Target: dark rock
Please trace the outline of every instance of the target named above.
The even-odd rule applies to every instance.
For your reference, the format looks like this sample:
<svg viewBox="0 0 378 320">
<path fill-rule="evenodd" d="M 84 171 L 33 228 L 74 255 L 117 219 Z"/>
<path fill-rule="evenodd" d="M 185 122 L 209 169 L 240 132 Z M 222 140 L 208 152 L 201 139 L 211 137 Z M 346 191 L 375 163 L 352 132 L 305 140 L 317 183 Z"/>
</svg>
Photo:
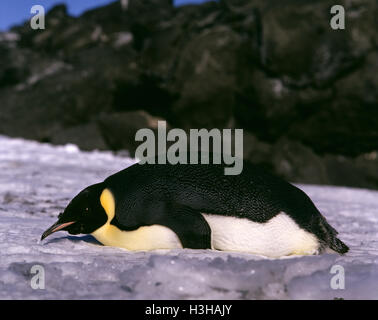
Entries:
<svg viewBox="0 0 378 320">
<path fill-rule="evenodd" d="M 302 128 L 303 119 L 317 113 L 319 104 L 326 103 L 331 99 L 332 93 L 331 89 L 325 90 L 318 90 L 311 87 L 299 90 L 293 90 L 289 87 L 278 77 L 270 77 L 260 70 L 253 68 L 248 73 L 243 82 L 248 85 L 240 89 L 236 95 L 236 104 L 234 110 L 235 117 L 237 124 L 255 133 L 259 138 L 270 142 L 274 142 L 280 137 L 289 133 L 291 127 L 297 125 Z M 294 140 L 301 138 L 298 135 Z"/>
<path fill-rule="evenodd" d="M 365 57 L 363 65 L 358 69 L 335 82 L 333 94 L 337 99 L 321 101 L 317 106 L 317 111 L 294 124 L 290 130 L 289 135 L 293 138 L 297 139 L 310 146 L 319 153 L 328 153 L 341 154 L 351 156 L 356 156 L 362 153 L 374 151 L 378 149 L 378 107 L 377 109 L 378 96 L 377 92 L 374 88 L 378 88 L 378 75 L 375 71 L 378 67 L 378 56 L 377 52 L 372 52 Z"/>
<path fill-rule="evenodd" d="M 275 171 L 272 163 L 272 154 L 273 148 L 271 145 L 266 143 L 259 140 L 252 134 L 247 131 L 243 131 L 243 152 L 244 158 L 257 165 L 260 165 L 271 171 Z"/>
<path fill-rule="evenodd" d="M 146 128 L 151 129 L 156 133 L 158 126 L 158 120 L 164 120 L 162 119 L 156 118 L 143 111 L 134 111 L 130 112 L 103 114 L 97 120 L 103 136 L 108 146 L 113 150 L 127 149 L 133 156 L 137 147 L 141 142 L 135 141 L 135 134 L 140 129 Z"/>
<path fill-rule="evenodd" d="M 29 50 L 22 50 L 15 48 L 14 42 L 0 41 L 0 88 L 12 86 L 16 85 L 24 80 L 28 76 L 30 71 L 27 62 L 31 60 L 33 55 Z"/>
<path fill-rule="evenodd" d="M 217 127 L 221 128 L 228 127 L 229 121 L 232 115 L 235 102 L 234 97 L 236 89 L 235 75 L 237 71 L 237 62 L 235 58 L 240 47 L 240 40 L 238 35 L 226 27 L 219 26 L 205 31 L 187 43 L 184 48 L 177 66 L 176 73 L 177 85 L 180 85 L 180 97 L 173 107 L 173 113 L 178 120 L 178 124 L 185 128 L 199 128 L 203 127 L 208 128 Z"/>
<path fill-rule="evenodd" d="M 339 1 L 346 9 L 346 30 L 332 30 L 329 24 L 331 17 L 330 9 L 335 1 L 261 0 L 223 0 L 175 8 L 170 0 L 129 0 L 127 8 L 118 1 L 89 11 L 78 17 L 70 17 L 64 5 L 56 6 L 46 14 L 46 30 L 32 30 L 28 21 L 6 33 L 0 33 L 0 133 L 55 143 L 74 142 L 84 149 L 103 148 L 136 150 L 134 133 L 142 127 L 155 128 L 150 122 L 156 118 L 166 119 L 172 127 L 189 128 L 245 128 L 244 147 L 246 158 L 287 179 L 296 182 L 339 184 L 378 188 L 376 162 L 365 157 L 378 151 L 378 75 L 378 35 L 377 30 L 378 2 L 369 0 Z"/>
<path fill-rule="evenodd" d="M 319 87 L 324 87 L 353 68 L 357 67 L 363 57 L 372 47 L 372 42 L 367 41 L 363 43 L 353 33 L 362 31 L 358 22 L 362 22 L 367 14 L 361 14 L 357 17 L 351 17 L 352 23 L 346 31 L 335 31 L 329 25 L 331 17 L 330 8 L 336 3 L 329 1 L 306 2 L 299 5 L 294 1 L 286 1 L 287 5 L 278 4 L 277 0 L 273 1 L 263 9 L 263 49 L 264 53 L 262 61 L 265 68 L 274 74 L 278 74 L 290 85 L 296 87 L 314 86 Z M 360 10 L 368 10 L 373 7 L 362 0 L 359 4 Z M 345 0 L 338 3 L 344 5 L 347 12 L 351 7 Z M 373 35 L 370 29 L 369 34 Z"/>
<path fill-rule="evenodd" d="M 80 125 L 72 127 L 67 128 L 56 133 L 52 135 L 51 139 L 51 143 L 61 145 L 69 143 L 73 143 L 83 150 L 104 150 L 108 149 L 108 147 L 104 140 L 104 139 L 98 126 L 96 123 L 87 123 L 89 124 Z"/>
<path fill-rule="evenodd" d="M 115 81 L 113 96 L 113 108 L 117 111 L 126 111 L 145 110 L 153 115 L 157 115 L 168 118 L 171 116 L 170 111 L 172 104 L 176 97 L 165 87 L 164 80 L 155 75 L 150 72 L 141 74 L 136 78 L 120 78 Z"/>
<path fill-rule="evenodd" d="M 272 162 L 276 173 L 290 181 L 306 183 L 325 184 L 329 184 L 330 182 L 328 178 L 324 163 L 321 158 L 308 148 L 297 142 L 293 142 L 284 138 L 278 141 L 273 147 L 272 158 Z"/>
<path fill-rule="evenodd" d="M 278 141 L 273 146 L 260 141 L 248 132 L 244 132 L 244 158 L 270 172 L 276 174 L 289 181 L 296 183 L 326 184 L 340 186 L 347 186 L 365 188 L 376 188 L 378 184 L 378 159 L 377 152 L 362 155 L 355 159 L 343 156 L 328 155 L 322 156 L 317 155 L 309 148 L 298 142 L 283 138 Z"/>
<path fill-rule="evenodd" d="M 327 174 L 330 180 L 330 184 L 354 187 L 367 188 L 377 188 L 378 180 L 378 159 L 376 151 L 371 153 L 362 155 L 355 159 L 351 159 L 343 156 L 327 155 L 324 160 L 327 170 Z"/>
</svg>

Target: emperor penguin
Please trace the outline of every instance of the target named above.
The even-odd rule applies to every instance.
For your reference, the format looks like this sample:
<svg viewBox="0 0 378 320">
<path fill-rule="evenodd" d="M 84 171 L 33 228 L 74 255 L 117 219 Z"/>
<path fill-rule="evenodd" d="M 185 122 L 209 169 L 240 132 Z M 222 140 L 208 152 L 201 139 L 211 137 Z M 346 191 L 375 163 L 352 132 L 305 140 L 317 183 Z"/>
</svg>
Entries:
<svg viewBox="0 0 378 320">
<path fill-rule="evenodd" d="M 350 250 L 337 236 L 337 232 L 325 219 L 308 196 L 302 190 L 280 178 L 275 176 L 244 160 L 241 175 L 224 175 L 224 164 L 135 164 L 110 176 L 102 182 L 89 186 L 75 196 L 58 218 L 57 222 L 43 233 L 42 240 L 56 231 L 64 230 L 72 234 L 91 234 L 105 246 L 114 246 L 136 251 L 143 250 L 186 248 L 223 250 L 249 253 L 274 258 L 291 255 L 305 255 L 318 254 L 327 251 L 343 254 Z"/>
</svg>

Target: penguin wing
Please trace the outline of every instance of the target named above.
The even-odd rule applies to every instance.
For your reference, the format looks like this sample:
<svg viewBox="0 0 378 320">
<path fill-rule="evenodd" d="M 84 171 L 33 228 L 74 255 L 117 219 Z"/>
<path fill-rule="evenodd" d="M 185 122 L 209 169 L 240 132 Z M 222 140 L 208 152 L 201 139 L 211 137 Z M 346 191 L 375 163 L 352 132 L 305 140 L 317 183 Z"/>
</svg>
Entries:
<svg viewBox="0 0 378 320">
<path fill-rule="evenodd" d="M 211 249 L 211 228 L 201 213 L 193 208 L 175 203 L 171 204 L 164 217 L 160 219 L 157 223 L 167 227 L 177 234 L 184 248 L 201 249 Z"/>
<path fill-rule="evenodd" d="M 145 204 L 143 210 L 134 209 L 128 210 L 127 215 L 124 214 L 123 210 L 116 210 L 115 217 L 111 223 L 122 230 L 135 230 L 142 226 L 161 225 L 171 229 L 178 237 L 181 243 L 184 248 L 201 249 L 211 249 L 211 228 L 203 216 L 199 211 L 187 206 L 173 202 L 154 201 L 152 205 Z"/>
</svg>

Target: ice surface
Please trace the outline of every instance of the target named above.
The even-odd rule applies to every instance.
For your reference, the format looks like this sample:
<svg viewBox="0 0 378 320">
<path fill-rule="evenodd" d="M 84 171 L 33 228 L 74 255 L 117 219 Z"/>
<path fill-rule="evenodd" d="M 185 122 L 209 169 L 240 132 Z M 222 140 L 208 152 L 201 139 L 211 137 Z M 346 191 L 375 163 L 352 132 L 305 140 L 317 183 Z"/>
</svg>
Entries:
<svg viewBox="0 0 378 320">
<path fill-rule="evenodd" d="M 90 236 L 71 236 L 65 233 L 56 233 L 40 244 L 39 239 L 43 231 L 55 221 L 58 214 L 75 194 L 88 185 L 101 181 L 109 175 L 133 163 L 132 159 L 115 155 L 109 152 L 82 152 L 72 145 L 59 147 L 0 136 L 0 299 L 210 299 L 332 299 L 336 298 L 355 299 L 378 299 L 378 192 L 368 190 L 304 185 L 300 186 L 312 199 L 331 224 L 340 232 L 340 238 L 350 246 L 351 251 L 343 257 L 330 254 L 317 256 L 295 257 L 274 260 L 252 255 L 206 250 L 160 250 L 152 252 L 129 252 L 123 249 L 104 247 Z M 45 289 L 31 289 L 31 267 L 39 264 L 45 269 Z M 331 289 L 331 279 L 336 275 L 329 272 L 334 265 L 341 265 L 345 271 L 345 289 Z"/>
</svg>

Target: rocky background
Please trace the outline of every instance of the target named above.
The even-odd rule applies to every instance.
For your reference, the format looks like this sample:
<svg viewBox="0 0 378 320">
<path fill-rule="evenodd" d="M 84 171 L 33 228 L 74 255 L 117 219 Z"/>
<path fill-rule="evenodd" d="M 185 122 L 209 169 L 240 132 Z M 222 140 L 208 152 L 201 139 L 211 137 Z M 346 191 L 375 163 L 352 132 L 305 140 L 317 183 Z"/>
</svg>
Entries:
<svg viewBox="0 0 378 320">
<path fill-rule="evenodd" d="M 101 149 L 136 151 L 135 130 L 147 127 L 156 128 L 156 119 L 165 119 L 171 127 L 192 128 L 244 128 L 244 154 L 247 159 L 293 182 L 378 188 L 378 2 L 374 0 L 305 1 L 293 0 L 225 0 L 175 8 L 170 0 L 129 0 L 128 7 L 122 8 L 119 2 L 87 12 L 78 18 L 70 17 L 64 5 L 56 6 L 46 15 L 46 30 L 32 30 L 28 22 L 0 35 L 0 134 L 27 138 L 57 144 L 74 143 L 84 150 Z M 335 4 L 344 5 L 346 12 L 346 30 L 335 30 L 330 27 L 330 7 Z"/>
</svg>

